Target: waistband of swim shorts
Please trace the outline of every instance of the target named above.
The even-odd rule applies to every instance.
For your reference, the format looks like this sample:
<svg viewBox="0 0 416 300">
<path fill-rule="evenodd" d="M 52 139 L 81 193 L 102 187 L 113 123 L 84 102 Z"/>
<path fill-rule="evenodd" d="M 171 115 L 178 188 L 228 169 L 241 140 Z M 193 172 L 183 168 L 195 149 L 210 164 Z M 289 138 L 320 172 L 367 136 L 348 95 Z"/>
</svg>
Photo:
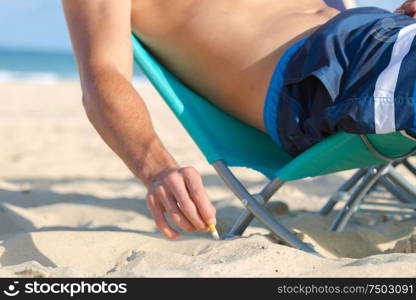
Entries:
<svg viewBox="0 0 416 300">
<path fill-rule="evenodd" d="M 281 88 L 282 88 L 284 80 L 284 73 L 291 59 L 296 52 L 304 45 L 308 38 L 304 38 L 304 39 L 298 42 L 289 48 L 282 56 L 277 64 L 270 82 L 265 101 L 263 118 L 265 127 L 267 132 L 270 136 L 274 142 L 281 146 L 282 145 L 278 134 L 277 117 L 278 112 L 277 111 L 279 104 Z"/>
</svg>

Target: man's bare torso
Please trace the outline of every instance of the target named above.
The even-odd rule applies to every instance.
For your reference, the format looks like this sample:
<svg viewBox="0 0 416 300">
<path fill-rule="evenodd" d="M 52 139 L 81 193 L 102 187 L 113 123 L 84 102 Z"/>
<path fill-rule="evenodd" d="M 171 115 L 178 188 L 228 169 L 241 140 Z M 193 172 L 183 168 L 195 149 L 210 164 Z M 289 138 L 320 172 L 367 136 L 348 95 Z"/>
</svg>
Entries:
<svg viewBox="0 0 416 300">
<path fill-rule="evenodd" d="M 278 1 L 274 0 L 241 0 L 237 1 L 211 0 L 133 0 L 132 21 L 133 30 L 151 50 L 155 56 L 188 85 L 225 111 L 264 131 L 263 118 L 263 106 L 269 82 L 276 64 L 283 52 L 297 41 L 310 34 L 318 27 L 339 12 L 329 7 L 321 0 Z"/>
</svg>

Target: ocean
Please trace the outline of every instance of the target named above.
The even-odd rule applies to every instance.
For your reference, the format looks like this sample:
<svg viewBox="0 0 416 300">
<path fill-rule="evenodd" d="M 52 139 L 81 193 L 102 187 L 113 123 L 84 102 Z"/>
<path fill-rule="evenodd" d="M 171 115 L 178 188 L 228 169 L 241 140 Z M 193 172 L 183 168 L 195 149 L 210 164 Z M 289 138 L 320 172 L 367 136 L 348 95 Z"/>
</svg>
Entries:
<svg viewBox="0 0 416 300">
<path fill-rule="evenodd" d="M 23 81 L 28 81 L 42 83 L 53 83 L 60 80 L 69 80 L 78 79 L 78 73 L 74 58 L 69 49 L 67 52 L 50 52 L 4 49 L 0 48 L 0 82 Z M 354 0 L 360 6 L 366 6 L 377 5 L 390 10 L 397 8 L 405 0 Z M 338 8 L 342 7 L 342 0 L 324 0 L 328 3 Z M 135 65 L 134 74 L 134 79 L 143 80 L 142 73 Z M 60 12 L 60 6 L 49 0 L 51 5 L 54 5 L 54 13 Z M 1 47 L 14 47 L 5 43 Z M 16 36 L 24 36 L 24 34 L 16 32 Z M 62 30 L 67 30 L 62 22 Z M 13 0 L 8 1 L 12 4 Z"/>
<path fill-rule="evenodd" d="M 4 82 L 25 81 L 39 83 L 54 83 L 61 80 L 78 80 L 79 77 L 77 68 L 73 54 L 69 52 L 41 52 L 18 50 L 0 49 L 0 83 Z M 135 65 L 134 74 L 134 78 L 139 79 L 143 77 L 142 73 Z"/>
</svg>

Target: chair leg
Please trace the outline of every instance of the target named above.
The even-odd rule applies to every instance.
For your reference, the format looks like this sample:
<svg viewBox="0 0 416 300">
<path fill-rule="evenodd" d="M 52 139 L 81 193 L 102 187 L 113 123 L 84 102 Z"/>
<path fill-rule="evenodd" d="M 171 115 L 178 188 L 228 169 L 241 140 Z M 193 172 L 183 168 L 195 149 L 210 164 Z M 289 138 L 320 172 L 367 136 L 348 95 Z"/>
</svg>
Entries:
<svg viewBox="0 0 416 300">
<path fill-rule="evenodd" d="M 403 162 L 403 165 L 411 172 L 416 176 L 416 169 L 406 158 Z"/>
<path fill-rule="evenodd" d="M 416 202 L 416 188 L 405 179 L 396 169 L 392 168 L 388 171 L 385 176 L 394 184 L 398 186 L 411 196 L 414 200 L 411 202 Z"/>
<path fill-rule="evenodd" d="M 229 239 L 238 236 L 242 236 L 245 230 L 249 225 L 254 218 L 254 216 L 251 212 L 251 211 L 246 208 L 244 208 L 241 212 L 236 220 L 233 224 L 228 232 L 224 235 L 223 239 Z"/>
<path fill-rule="evenodd" d="M 397 198 L 400 202 L 405 203 L 415 203 L 416 199 L 407 193 L 398 186 L 393 183 L 384 175 L 379 178 L 378 183 L 379 184 L 384 187 L 387 191 Z"/>
<path fill-rule="evenodd" d="M 360 206 L 365 196 L 371 188 L 390 166 L 390 164 L 388 163 L 383 165 L 372 167 L 370 168 L 360 184 L 355 188 L 349 199 L 343 208 L 336 217 L 330 227 L 329 231 L 341 232 L 345 227 L 354 213 Z"/>
<path fill-rule="evenodd" d="M 366 202 L 364 203 L 363 204 L 364 208 L 360 208 L 360 213 L 370 213 L 370 214 L 383 212 L 383 214 L 401 215 L 416 216 L 416 204 L 414 203 L 398 203 L 376 202 Z M 381 210 L 378 208 L 380 207 L 384 208 Z"/>
<path fill-rule="evenodd" d="M 269 229 L 273 234 L 282 239 L 288 244 L 300 250 L 320 256 L 311 246 L 298 239 L 298 237 L 281 224 L 277 222 L 267 209 L 260 204 L 258 202 L 246 189 L 233 174 L 222 160 L 219 160 L 212 164 L 220 176 L 227 185 L 253 215 Z"/>
<path fill-rule="evenodd" d="M 362 178 L 367 173 L 368 169 L 364 168 L 363 168 L 359 170 L 353 175 L 353 176 L 340 186 L 340 188 L 334 193 L 326 204 L 322 208 L 318 213 L 319 214 L 323 216 L 327 216 L 333 209 L 337 203 L 341 200 L 344 194 L 349 192 Z"/>
<path fill-rule="evenodd" d="M 239 216 L 232 226 L 229 232 L 225 236 L 224 238 L 231 238 L 235 236 L 241 236 L 254 218 L 254 215 L 246 207 L 240 214 Z M 285 182 L 277 178 L 268 183 L 260 192 L 259 194 L 254 195 L 254 199 L 255 198 L 261 201 L 261 204 L 266 204 L 276 191 L 280 189 L 284 184 Z"/>
</svg>

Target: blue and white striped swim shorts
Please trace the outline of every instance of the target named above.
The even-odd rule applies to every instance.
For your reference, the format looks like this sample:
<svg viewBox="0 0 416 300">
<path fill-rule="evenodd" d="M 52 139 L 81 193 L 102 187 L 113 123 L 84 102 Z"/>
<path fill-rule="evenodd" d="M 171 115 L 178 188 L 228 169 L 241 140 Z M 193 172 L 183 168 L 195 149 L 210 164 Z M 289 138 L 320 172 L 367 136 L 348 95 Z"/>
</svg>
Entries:
<svg viewBox="0 0 416 300">
<path fill-rule="evenodd" d="M 402 131 L 411 136 L 416 137 L 416 20 L 404 15 L 394 14 L 385 10 L 373 7 L 364 7 L 344 11 L 326 23 L 305 40 L 301 41 L 288 50 L 277 66 L 268 91 L 264 113 L 264 121 L 269 134 L 277 144 L 281 146 L 290 154 L 295 156 L 327 137 L 339 131 L 359 134 L 386 133 Z"/>
</svg>

